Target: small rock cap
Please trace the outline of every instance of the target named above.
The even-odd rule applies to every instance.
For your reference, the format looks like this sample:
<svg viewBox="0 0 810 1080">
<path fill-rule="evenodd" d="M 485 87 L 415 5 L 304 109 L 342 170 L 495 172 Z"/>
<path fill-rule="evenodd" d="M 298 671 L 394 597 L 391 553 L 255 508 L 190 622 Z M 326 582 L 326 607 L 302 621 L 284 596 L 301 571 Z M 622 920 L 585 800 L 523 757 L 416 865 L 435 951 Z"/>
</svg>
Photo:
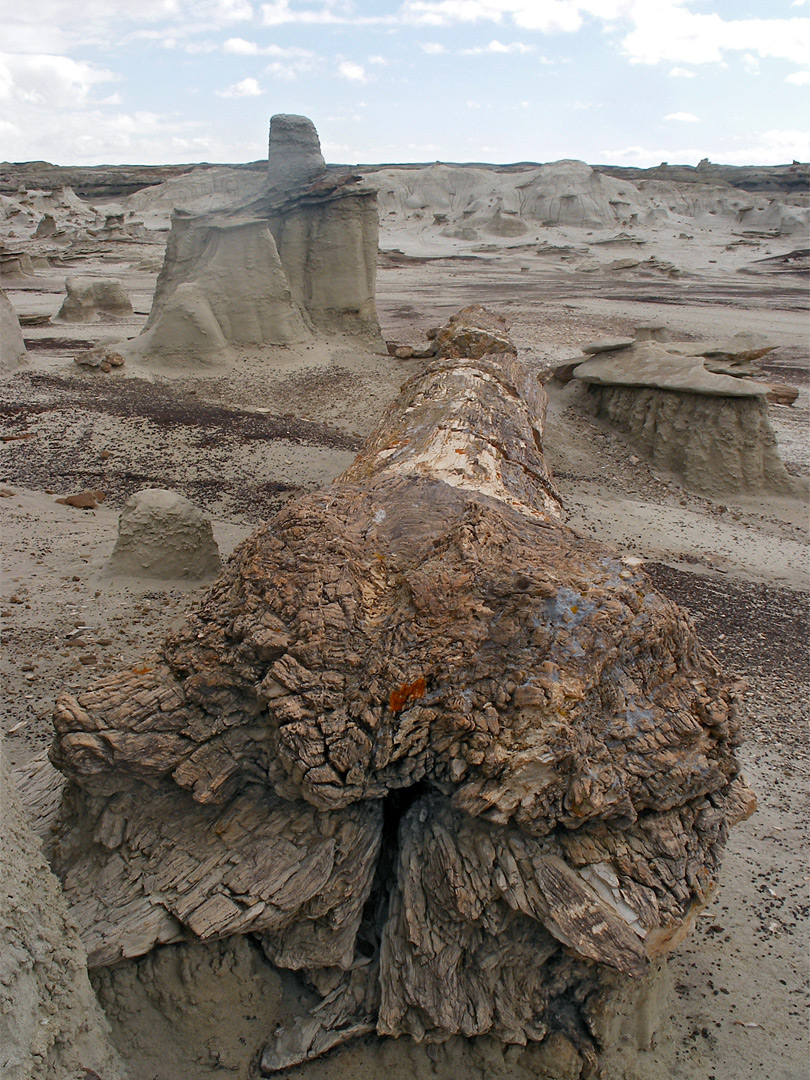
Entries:
<svg viewBox="0 0 810 1080">
<path fill-rule="evenodd" d="M 292 189 L 310 184 L 325 172 L 326 168 L 324 159 L 321 153 L 319 138 L 313 122 L 305 116 L 286 114 L 275 114 L 270 122 L 267 184 L 274 188 Z"/>
</svg>

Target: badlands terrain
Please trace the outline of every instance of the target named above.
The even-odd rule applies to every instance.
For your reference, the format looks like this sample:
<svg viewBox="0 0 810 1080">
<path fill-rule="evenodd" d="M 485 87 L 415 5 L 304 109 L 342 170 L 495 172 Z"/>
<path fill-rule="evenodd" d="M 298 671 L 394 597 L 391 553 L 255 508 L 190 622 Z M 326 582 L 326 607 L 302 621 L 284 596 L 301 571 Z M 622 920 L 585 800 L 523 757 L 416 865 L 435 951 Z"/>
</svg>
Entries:
<svg viewBox="0 0 810 1080">
<path fill-rule="evenodd" d="M 388 166 L 357 169 L 377 192 L 380 226 L 375 299 L 383 339 L 333 331 L 288 344 L 245 347 L 207 358 L 158 359 L 131 345 L 149 318 L 173 210 L 212 212 L 262 195 L 266 168 L 56 170 L 41 163 L 0 167 L 0 256 L 4 289 L 19 319 L 27 352 L 0 384 L 0 522 L 2 528 L 3 754 L 12 769 L 23 769 L 51 743 L 55 698 L 64 687 L 79 689 L 114 671 L 148 669 L 155 650 L 205 594 L 205 583 L 114 574 L 107 568 L 124 502 L 142 488 L 172 488 L 209 514 L 223 559 L 261 523 L 298 495 L 324 487 L 349 466 L 404 382 L 424 369 L 427 332 L 468 304 L 481 303 L 507 319 L 520 362 L 545 383 L 550 399 L 543 449 L 572 528 L 642 561 L 656 587 L 689 610 L 704 645 L 746 683 L 742 761 L 760 807 L 731 834 L 718 895 L 669 963 L 665 1019 L 646 1051 L 616 1061 L 610 1079 L 797 1080 L 806 1075 L 807 815 L 807 624 L 810 599 L 806 502 L 800 484 L 810 471 L 810 357 L 807 286 L 810 201 L 807 166 L 749 170 L 718 167 L 602 170 L 569 162 L 538 166 Z M 722 477 L 698 490 L 647 462 L 625 435 L 593 417 L 583 384 L 551 378 L 589 342 L 633 336 L 636 326 L 664 324 L 673 340 L 726 342 L 742 332 L 775 347 L 756 360 L 758 380 L 796 387 L 793 404 L 769 404 L 770 421 L 795 492 L 723 489 Z M 133 1080 L 252 1075 L 269 1030 L 299 1009 L 306 993 L 291 975 L 267 971 L 247 949 L 217 953 L 192 946 L 167 946 L 142 960 L 103 970 L 94 983 L 120 1057 Z M 413 1077 L 574 1077 L 559 1061 L 550 1075 L 536 1049 L 457 1037 L 436 1046 L 365 1037 L 284 1075 L 314 1078 Z M 60 319 L 68 277 L 118 282 L 133 311 L 89 310 Z M 106 371 L 75 360 L 102 345 L 125 359 Z M 89 510 L 56 501 L 78 492 L 100 492 Z"/>
</svg>

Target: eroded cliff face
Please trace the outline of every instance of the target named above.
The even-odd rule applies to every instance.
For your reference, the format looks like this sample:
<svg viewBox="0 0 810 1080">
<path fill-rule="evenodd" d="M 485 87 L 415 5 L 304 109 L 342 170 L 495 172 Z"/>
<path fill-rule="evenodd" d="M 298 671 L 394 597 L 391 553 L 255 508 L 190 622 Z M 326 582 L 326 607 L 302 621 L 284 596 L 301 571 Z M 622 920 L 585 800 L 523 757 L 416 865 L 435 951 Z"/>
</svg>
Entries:
<svg viewBox="0 0 810 1080">
<path fill-rule="evenodd" d="M 150 316 L 134 349 L 142 358 L 197 363 L 227 363 L 233 349 L 301 343 L 320 333 L 356 334 L 382 345 L 375 304 L 378 225 L 376 194 L 352 176 L 328 177 L 313 125 L 303 117 L 279 116 L 271 120 L 269 163 L 265 191 L 257 198 L 218 213 L 194 216 L 176 211 Z"/>
</svg>

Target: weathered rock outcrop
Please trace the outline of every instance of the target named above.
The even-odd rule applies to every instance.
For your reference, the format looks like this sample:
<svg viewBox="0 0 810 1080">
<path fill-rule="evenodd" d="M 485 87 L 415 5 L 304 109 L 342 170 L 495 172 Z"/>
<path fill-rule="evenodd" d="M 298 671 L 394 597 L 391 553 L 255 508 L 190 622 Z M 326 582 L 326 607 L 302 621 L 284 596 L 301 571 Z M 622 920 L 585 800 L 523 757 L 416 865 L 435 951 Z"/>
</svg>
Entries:
<svg viewBox="0 0 810 1080">
<path fill-rule="evenodd" d="M 768 492 L 776 495 L 801 496 L 807 493 L 806 483 L 789 473 L 780 457 L 776 436 L 768 416 L 768 396 L 774 392 L 770 384 L 750 378 L 758 373 L 751 364 L 773 349 L 743 334 L 726 342 L 671 342 L 661 328 L 642 327 L 636 339 L 620 339 L 584 346 L 582 361 L 572 360 L 561 369 L 564 380 L 571 377 L 588 385 L 590 404 L 596 415 L 623 431 L 632 445 L 656 467 L 674 473 L 690 487 L 711 494 Z"/>
<path fill-rule="evenodd" d="M 27 363 L 27 353 L 19 321 L 16 313 L 4 290 L 0 289 L 0 374 L 9 374 Z"/>
<path fill-rule="evenodd" d="M 58 883 L 40 851 L 38 841 L 26 822 L 16 789 L 0 751 L 0 850 L 4 880 L 0 893 L 0 1071 L 5 1080 L 29 1080 L 33 1077 L 51 1078 L 104 1076 L 105 1080 L 121 1080 L 123 1072 L 110 1043 L 108 1027 L 96 1001 L 87 975 L 85 950 L 72 923 Z"/>
<path fill-rule="evenodd" d="M 214 214 L 192 215 L 178 211 L 173 215 L 171 232 L 149 319 L 130 351 L 156 360 L 226 363 L 233 348 L 291 344 L 308 340 L 317 332 L 359 334 L 381 344 L 375 304 L 375 287 L 378 227 L 375 192 L 358 184 L 355 176 L 328 177 L 314 127 L 307 118 L 282 115 L 271 118 L 267 183 L 261 196 Z"/>
<path fill-rule="evenodd" d="M 596 1066 L 610 996 L 641 984 L 715 891 L 727 830 L 753 807 L 735 757 L 738 732 L 736 692 L 702 648 L 687 617 L 612 551 L 576 535 L 561 523 L 558 494 L 541 455 L 546 392 L 504 348 L 498 322 L 472 308 L 465 335 L 481 347 L 489 325 L 497 331 L 476 358 L 440 356 L 407 386 L 351 468 L 331 487 L 291 504 L 242 544 L 199 608 L 146 671 L 110 675 L 85 692 L 60 696 L 51 758 L 69 779 L 53 857 L 94 966 L 145 953 L 161 942 L 256 934 L 273 963 L 301 971 L 323 1000 L 310 1017 L 276 1032 L 265 1052 L 262 1069 L 271 1073 L 369 1030 L 433 1041 L 490 1033 L 507 1042 L 562 1040 L 578 1070 Z"/>
<path fill-rule="evenodd" d="M 68 322 L 83 322 L 90 321 L 100 315 L 127 316 L 133 313 L 132 305 L 125 291 L 118 281 L 85 277 L 68 277 L 65 283 L 66 297 L 56 317 L 57 320 Z"/>
</svg>

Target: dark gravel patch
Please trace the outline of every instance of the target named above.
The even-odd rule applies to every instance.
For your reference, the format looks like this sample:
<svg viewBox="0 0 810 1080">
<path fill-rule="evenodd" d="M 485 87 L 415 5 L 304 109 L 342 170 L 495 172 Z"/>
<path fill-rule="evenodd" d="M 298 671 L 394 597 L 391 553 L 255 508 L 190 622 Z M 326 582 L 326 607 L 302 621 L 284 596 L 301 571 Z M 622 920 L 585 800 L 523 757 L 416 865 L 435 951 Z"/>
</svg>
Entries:
<svg viewBox="0 0 810 1080">
<path fill-rule="evenodd" d="M 285 440 L 304 445 L 315 445 L 333 449 L 356 451 L 360 445 L 360 440 L 326 425 L 289 416 L 283 417 L 237 409 L 214 403 L 198 401 L 194 395 L 172 390 L 166 383 L 156 384 L 137 379 L 106 379 L 102 376 L 89 388 L 87 378 L 66 378 L 32 374 L 29 379 L 33 390 L 51 391 L 51 404 L 21 405 L 18 401 L 0 402 L 0 418 L 10 425 L 24 424 L 27 416 L 36 412 L 73 412 L 77 409 L 121 417 L 142 417 L 161 427 L 174 429 L 180 426 L 202 429 L 213 437 L 226 434 L 248 440 Z"/>
<path fill-rule="evenodd" d="M 647 563 L 645 568 L 656 588 L 690 611 L 702 643 L 721 660 L 729 674 L 743 678 L 748 684 L 748 714 L 744 720 L 744 731 L 768 742 L 781 741 L 801 749 L 802 757 L 806 753 L 810 698 L 808 691 L 808 642 L 810 638 L 810 593 L 723 578 L 705 577 L 658 563 Z"/>
</svg>

